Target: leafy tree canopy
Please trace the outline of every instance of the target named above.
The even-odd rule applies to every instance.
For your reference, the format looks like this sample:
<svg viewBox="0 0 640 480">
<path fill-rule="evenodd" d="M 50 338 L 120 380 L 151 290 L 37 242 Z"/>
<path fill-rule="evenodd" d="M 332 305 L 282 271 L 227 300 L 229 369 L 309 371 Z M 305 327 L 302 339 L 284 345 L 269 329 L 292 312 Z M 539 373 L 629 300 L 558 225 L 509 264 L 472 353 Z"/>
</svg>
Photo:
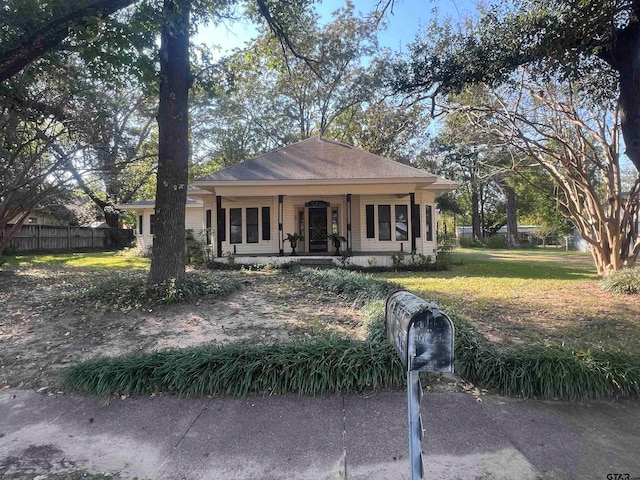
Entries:
<svg viewBox="0 0 640 480">
<path fill-rule="evenodd" d="M 498 3 L 480 11 L 478 18 L 456 26 L 450 23 L 432 26 L 427 35 L 413 45 L 409 59 L 396 66 L 393 83 L 398 90 L 435 98 L 437 94 L 459 93 L 468 84 L 483 83 L 496 86 L 509 80 L 518 67 L 526 65 L 533 76 L 576 81 L 583 93 L 589 93 L 600 100 L 614 101 L 619 91 L 622 129 L 628 156 L 640 171 L 640 66 L 635 60 L 640 52 L 640 3 L 636 0 L 603 0 L 585 1 L 563 0 L 515 0 L 510 3 Z"/>
</svg>

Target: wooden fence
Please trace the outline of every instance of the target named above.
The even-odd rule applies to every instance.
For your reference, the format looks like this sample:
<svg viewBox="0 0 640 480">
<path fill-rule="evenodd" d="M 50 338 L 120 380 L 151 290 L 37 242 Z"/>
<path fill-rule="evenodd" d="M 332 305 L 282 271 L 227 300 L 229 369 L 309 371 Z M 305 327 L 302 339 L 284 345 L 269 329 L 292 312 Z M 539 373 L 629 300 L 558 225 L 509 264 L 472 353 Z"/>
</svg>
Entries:
<svg viewBox="0 0 640 480">
<path fill-rule="evenodd" d="M 41 251 L 60 252 L 71 252 L 97 250 L 106 250 L 117 247 L 113 232 L 108 228 L 98 228 L 71 226 L 27 225 L 23 225 L 19 233 L 10 241 L 5 249 L 5 253 L 37 252 Z M 125 229 L 124 235 L 133 238 L 133 232 Z M 8 228 L 4 231 L 0 231 L 0 235 L 4 235 Z"/>
</svg>

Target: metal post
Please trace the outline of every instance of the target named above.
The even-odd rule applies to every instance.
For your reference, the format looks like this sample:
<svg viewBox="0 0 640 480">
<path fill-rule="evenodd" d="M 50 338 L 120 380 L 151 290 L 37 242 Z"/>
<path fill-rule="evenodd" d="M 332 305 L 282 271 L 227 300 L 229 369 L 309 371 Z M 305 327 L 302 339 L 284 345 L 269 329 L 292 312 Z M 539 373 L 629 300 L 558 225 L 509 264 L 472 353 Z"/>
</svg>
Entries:
<svg viewBox="0 0 640 480">
<path fill-rule="evenodd" d="M 407 375 L 408 411 L 409 433 L 409 456 L 411 473 L 410 480 L 422 480 L 424 475 L 421 443 L 423 436 L 423 428 L 420 410 L 420 406 L 422 395 L 422 389 L 418 371 L 408 371 Z"/>
<path fill-rule="evenodd" d="M 410 480 L 422 480 L 424 476 L 421 442 L 423 437 L 423 430 L 422 421 L 420 413 L 420 405 L 422 397 L 422 389 L 419 375 L 419 371 L 409 368 L 407 374 L 407 392 L 408 408 L 409 442 Z M 413 358 L 416 354 L 413 328 L 408 333 L 407 352 L 408 350 L 408 359 Z"/>
<path fill-rule="evenodd" d="M 419 376 L 419 371 L 436 372 L 453 372 L 454 362 L 454 325 L 449 317 L 440 312 L 436 304 L 427 302 L 406 291 L 398 291 L 388 297 L 385 309 L 386 338 L 391 342 L 407 370 L 407 394 L 408 408 L 410 480 L 422 480 L 424 473 L 421 444 L 424 433 L 420 410 L 420 404 L 422 397 L 422 389 Z"/>
</svg>

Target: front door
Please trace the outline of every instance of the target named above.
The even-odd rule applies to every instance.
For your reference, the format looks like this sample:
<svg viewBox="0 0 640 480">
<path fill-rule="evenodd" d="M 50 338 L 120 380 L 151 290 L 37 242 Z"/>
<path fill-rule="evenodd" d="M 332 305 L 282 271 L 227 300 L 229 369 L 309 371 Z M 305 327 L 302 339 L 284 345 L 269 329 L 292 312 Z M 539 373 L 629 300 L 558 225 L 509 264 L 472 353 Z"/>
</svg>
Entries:
<svg viewBox="0 0 640 480">
<path fill-rule="evenodd" d="M 328 252 L 327 243 L 327 207 L 309 207 L 308 211 L 309 219 L 309 230 L 308 234 L 309 242 L 309 252 Z"/>
</svg>

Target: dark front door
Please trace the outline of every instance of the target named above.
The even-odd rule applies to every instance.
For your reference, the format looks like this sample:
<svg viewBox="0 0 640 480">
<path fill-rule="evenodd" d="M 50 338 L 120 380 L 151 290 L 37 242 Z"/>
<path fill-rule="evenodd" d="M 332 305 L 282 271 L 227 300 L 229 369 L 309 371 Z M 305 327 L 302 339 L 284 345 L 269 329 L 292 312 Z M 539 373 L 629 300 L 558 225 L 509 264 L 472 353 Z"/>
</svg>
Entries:
<svg viewBox="0 0 640 480">
<path fill-rule="evenodd" d="M 308 212 L 309 216 L 309 252 L 327 252 L 327 207 L 310 207 Z"/>
</svg>

